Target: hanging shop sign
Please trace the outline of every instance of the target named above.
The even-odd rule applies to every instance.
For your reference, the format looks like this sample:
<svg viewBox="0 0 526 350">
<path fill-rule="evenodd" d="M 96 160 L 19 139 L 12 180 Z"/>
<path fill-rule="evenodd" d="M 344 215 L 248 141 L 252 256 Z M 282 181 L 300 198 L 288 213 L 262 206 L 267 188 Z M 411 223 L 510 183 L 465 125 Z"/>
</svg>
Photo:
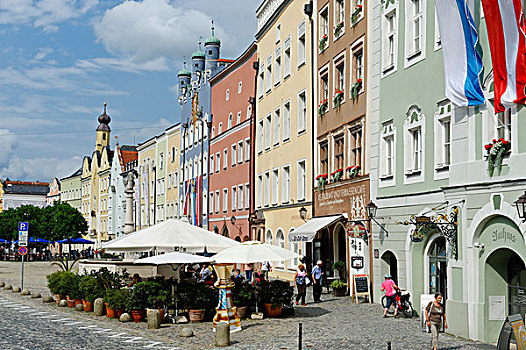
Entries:
<svg viewBox="0 0 526 350">
<path fill-rule="evenodd" d="M 366 227 L 362 224 L 358 223 L 349 223 L 347 226 L 347 233 L 349 237 L 358 238 L 362 238 L 366 236 L 367 235 L 367 231 Z"/>
</svg>

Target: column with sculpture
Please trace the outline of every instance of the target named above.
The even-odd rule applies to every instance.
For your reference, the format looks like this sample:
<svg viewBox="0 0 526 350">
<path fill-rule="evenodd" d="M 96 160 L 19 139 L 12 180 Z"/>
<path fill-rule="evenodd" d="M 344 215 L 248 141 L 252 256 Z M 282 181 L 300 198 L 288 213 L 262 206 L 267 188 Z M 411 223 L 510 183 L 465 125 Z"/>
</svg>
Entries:
<svg viewBox="0 0 526 350">
<path fill-rule="evenodd" d="M 234 332 L 242 330 L 239 318 L 236 311 L 236 307 L 233 306 L 231 294 L 231 289 L 234 285 L 230 278 L 233 267 L 233 264 L 215 264 L 214 267 L 218 277 L 218 281 L 214 285 L 219 291 L 219 300 L 218 305 L 216 308 L 216 314 L 213 319 L 214 333 L 218 323 L 222 321 L 227 321 L 230 327 L 230 332 Z"/>
</svg>

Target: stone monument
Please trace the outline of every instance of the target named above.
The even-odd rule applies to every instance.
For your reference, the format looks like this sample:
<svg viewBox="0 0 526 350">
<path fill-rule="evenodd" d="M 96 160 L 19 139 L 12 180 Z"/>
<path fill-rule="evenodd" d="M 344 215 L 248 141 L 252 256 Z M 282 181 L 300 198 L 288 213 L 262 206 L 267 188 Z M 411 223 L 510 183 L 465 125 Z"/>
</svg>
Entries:
<svg viewBox="0 0 526 350">
<path fill-rule="evenodd" d="M 240 323 L 240 319 L 237 315 L 236 308 L 232 306 L 231 289 L 234 285 L 230 278 L 233 265 L 231 264 L 215 264 L 214 267 L 218 277 L 218 281 L 215 283 L 215 287 L 219 289 L 219 302 L 216 308 L 216 314 L 213 319 L 214 333 L 219 322 L 223 321 L 227 322 L 230 327 L 230 332 L 236 332 L 242 330 Z"/>
<path fill-rule="evenodd" d="M 134 231 L 133 209 L 133 205 L 134 185 L 135 185 L 134 176 L 133 172 L 130 171 L 127 176 L 125 182 L 126 204 L 125 221 L 124 234 L 128 234 Z"/>
</svg>

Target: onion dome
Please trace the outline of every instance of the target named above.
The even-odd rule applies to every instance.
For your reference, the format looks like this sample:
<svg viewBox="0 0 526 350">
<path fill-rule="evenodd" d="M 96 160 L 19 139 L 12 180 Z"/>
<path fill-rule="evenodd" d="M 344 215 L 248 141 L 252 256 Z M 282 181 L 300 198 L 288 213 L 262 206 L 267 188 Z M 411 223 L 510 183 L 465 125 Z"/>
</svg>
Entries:
<svg viewBox="0 0 526 350">
<path fill-rule="evenodd" d="M 192 55 L 192 59 L 197 58 L 205 58 L 205 53 L 201 51 L 201 40 L 199 43 L 199 47 L 197 51 L 195 51 Z"/>
<path fill-rule="evenodd" d="M 214 31 L 215 28 L 212 20 L 212 24 L 211 31 L 212 33 L 210 37 L 208 37 L 205 41 L 205 46 L 209 45 L 210 44 L 215 44 L 220 45 L 221 43 L 221 42 L 216 36 L 215 38 Z"/>
<path fill-rule="evenodd" d="M 109 122 L 110 124 L 111 120 L 110 116 L 106 113 L 107 103 L 104 103 L 104 109 L 103 113 L 98 117 L 99 124 L 100 123 L 96 130 L 99 131 L 111 131 L 109 127 Z"/>
<path fill-rule="evenodd" d="M 177 75 L 178 77 L 183 76 L 191 76 L 191 72 L 187 70 L 186 65 L 186 61 L 184 61 L 184 65 L 182 70 L 179 71 Z"/>
</svg>

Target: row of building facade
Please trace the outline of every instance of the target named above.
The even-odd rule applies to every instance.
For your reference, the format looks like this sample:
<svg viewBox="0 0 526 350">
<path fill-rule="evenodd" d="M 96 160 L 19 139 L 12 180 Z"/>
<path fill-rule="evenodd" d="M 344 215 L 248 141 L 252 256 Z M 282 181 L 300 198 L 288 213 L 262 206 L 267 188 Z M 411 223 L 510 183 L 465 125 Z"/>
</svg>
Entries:
<svg viewBox="0 0 526 350">
<path fill-rule="evenodd" d="M 526 162 L 526 142 L 518 137 L 526 126 L 521 120 L 522 105 L 496 115 L 493 109 L 493 78 L 484 18 L 480 4 L 475 6 L 475 19 L 484 56 L 485 105 L 461 108 L 451 104 L 445 97 L 442 53 L 433 0 L 395 0 L 373 3 L 363 0 L 263 0 L 256 12 L 258 26 L 254 42 L 234 61 L 220 57 L 221 42 L 213 33 L 192 55 L 190 64 L 177 73 L 181 121 L 136 146 L 118 146 L 110 150 L 110 119 L 105 110 L 99 118 L 95 150 L 78 171 L 65 179 L 54 179 L 49 197 L 70 203 L 82 212 L 90 225 L 89 237 L 100 242 L 119 236 L 124 230 L 125 180 L 129 172 L 135 173 L 134 223 L 137 230 L 168 219 L 185 217 L 192 223 L 240 241 L 261 240 L 308 256 L 307 261 L 323 260 L 329 280 L 338 277 L 331 267 L 335 261 L 345 262 L 347 281 L 355 274 L 369 274 L 374 301 L 381 299 L 379 286 L 385 274 L 391 273 L 399 286 L 410 291 L 418 312 L 421 296 L 441 292 L 446 298 L 450 333 L 470 339 L 495 342 L 506 314 L 526 312 L 522 296 L 526 291 L 524 223 L 513 204 L 526 189 L 523 172 Z M 502 138 L 512 144 L 500 168 L 489 172 L 485 145 Z M 272 276 L 291 279 L 299 260 L 275 263 Z M 367 216 L 367 204 L 373 201 L 378 209 L 372 222 Z M 415 226 L 417 219 L 429 225 Z"/>
</svg>

